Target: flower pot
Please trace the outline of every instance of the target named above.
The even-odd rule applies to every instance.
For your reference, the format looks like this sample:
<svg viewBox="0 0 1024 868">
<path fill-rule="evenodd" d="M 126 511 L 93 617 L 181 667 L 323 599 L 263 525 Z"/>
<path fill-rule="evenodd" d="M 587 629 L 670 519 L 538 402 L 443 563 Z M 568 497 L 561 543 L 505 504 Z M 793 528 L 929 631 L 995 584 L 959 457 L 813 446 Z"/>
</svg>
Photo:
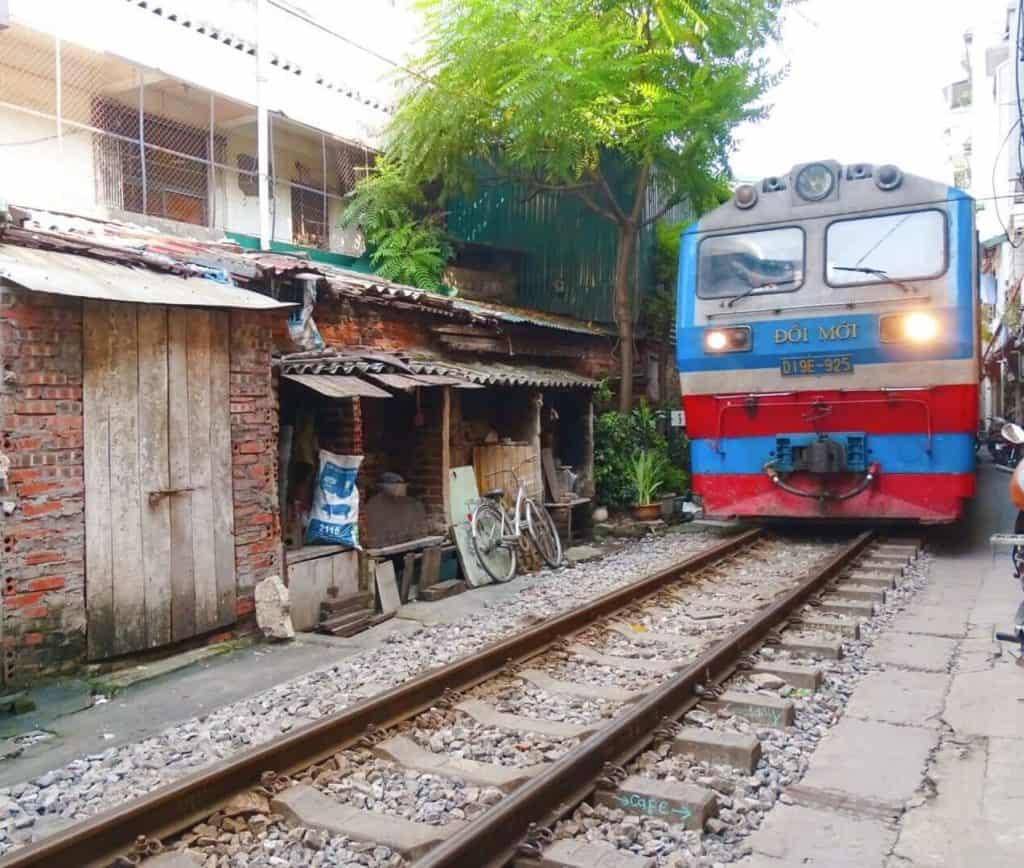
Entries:
<svg viewBox="0 0 1024 868">
<path fill-rule="evenodd" d="M 632 510 L 634 518 L 639 521 L 655 521 L 661 516 L 661 503 L 653 503 L 644 505 L 633 505 Z"/>
</svg>

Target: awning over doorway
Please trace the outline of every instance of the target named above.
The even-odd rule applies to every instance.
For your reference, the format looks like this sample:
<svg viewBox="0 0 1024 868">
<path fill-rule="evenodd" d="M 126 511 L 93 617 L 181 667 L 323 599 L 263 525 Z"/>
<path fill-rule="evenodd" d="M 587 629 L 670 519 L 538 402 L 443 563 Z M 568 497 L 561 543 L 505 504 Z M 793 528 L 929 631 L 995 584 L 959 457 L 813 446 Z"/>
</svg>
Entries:
<svg viewBox="0 0 1024 868">
<path fill-rule="evenodd" d="M 284 379 L 292 381 L 311 389 L 327 397 L 336 398 L 352 398 L 356 397 L 379 398 L 388 398 L 393 397 L 390 393 L 357 377 L 336 375 L 300 374 L 284 374 Z"/>
</svg>

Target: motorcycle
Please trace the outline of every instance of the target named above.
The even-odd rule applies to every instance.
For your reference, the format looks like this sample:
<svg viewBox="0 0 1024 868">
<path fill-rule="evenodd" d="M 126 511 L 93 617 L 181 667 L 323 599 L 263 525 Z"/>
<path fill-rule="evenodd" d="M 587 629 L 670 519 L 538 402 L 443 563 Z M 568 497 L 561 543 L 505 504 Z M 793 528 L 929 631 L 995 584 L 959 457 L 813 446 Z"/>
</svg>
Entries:
<svg viewBox="0 0 1024 868">
<path fill-rule="evenodd" d="M 1012 537 L 1008 535 L 994 535 L 993 542 L 1012 542 L 1011 555 L 1015 579 L 1020 582 L 1024 591 L 1024 460 L 1019 460 L 1012 471 L 1009 487 L 1009 493 L 1012 501 L 1018 510 Z M 1024 602 L 1020 603 L 1016 613 L 1012 632 L 997 632 L 994 637 L 999 641 L 1018 644 L 1020 654 L 1017 661 L 1018 665 L 1024 666 Z M 1024 428 L 1014 423 L 1006 423 L 1001 430 L 1001 435 L 1014 449 L 1019 454 L 1024 446 Z"/>
</svg>

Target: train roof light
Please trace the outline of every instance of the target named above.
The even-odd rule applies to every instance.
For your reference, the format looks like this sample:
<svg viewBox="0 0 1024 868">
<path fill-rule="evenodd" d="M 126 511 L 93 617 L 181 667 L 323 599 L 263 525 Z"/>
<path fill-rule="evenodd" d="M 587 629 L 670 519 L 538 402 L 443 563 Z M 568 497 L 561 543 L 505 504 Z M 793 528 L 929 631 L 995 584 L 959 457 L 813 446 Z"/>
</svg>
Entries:
<svg viewBox="0 0 1024 868">
<path fill-rule="evenodd" d="M 886 191 L 894 190 L 902 184 L 903 174 L 895 165 L 889 164 L 878 167 L 876 175 L 876 184 L 881 190 Z"/>
<path fill-rule="evenodd" d="M 736 188 L 734 196 L 734 201 L 737 208 L 744 210 L 751 208 L 756 204 L 758 197 L 757 191 L 755 187 L 749 184 L 745 184 Z"/>
<path fill-rule="evenodd" d="M 829 167 L 822 163 L 814 163 L 804 166 L 798 173 L 795 180 L 795 188 L 798 195 L 806 201 L 821 201 L 830 195 L 835 187 L 836 179 Z"/>
</svg>

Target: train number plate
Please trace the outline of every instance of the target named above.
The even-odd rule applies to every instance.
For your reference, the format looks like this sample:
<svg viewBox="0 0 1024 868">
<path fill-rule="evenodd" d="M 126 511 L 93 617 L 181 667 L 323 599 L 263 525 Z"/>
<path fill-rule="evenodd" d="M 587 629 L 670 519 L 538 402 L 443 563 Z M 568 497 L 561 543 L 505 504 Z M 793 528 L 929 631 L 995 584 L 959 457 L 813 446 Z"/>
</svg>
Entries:
<svg viewBox="0 0 1024 868">
<path fill-rule="evenodd" d="M 780 371 L 783 376 L 842 374 L 853 372 L 854 366 L 849 355 L 838 355 L 836 356 L 814 356 L 790 358 L 784 358 L 780 360 Z"/>
</svg>

